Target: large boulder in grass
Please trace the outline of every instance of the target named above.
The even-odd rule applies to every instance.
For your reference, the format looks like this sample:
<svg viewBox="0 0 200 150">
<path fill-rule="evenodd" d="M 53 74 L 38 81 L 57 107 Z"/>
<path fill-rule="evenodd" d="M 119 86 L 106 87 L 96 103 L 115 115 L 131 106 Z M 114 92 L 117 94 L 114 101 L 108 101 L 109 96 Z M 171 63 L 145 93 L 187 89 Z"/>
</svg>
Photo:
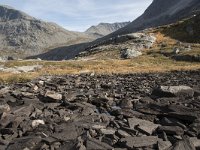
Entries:
<svg viewBox="0 0 200 150">
<path fill-rule="evenodd" d="M 135 49 L 130 49 L 126 48 L 128 49 L 123 49 L 121 52 L 121 58 L 128 59 L 134 58 L 139 56 L 142 55 L 142 52 L 139 51 Z"/>
<path fill-rule="evenodd" d="M 191 87 L 187 86 L 161 86 L 159 87 L 154 89 L 152 93 L 152 95 L 158 96 L 161 97 L 182 97 L 180 96 L 189 97 L 193 97 L 194 95 L 194 91 Z"/>
</svg>

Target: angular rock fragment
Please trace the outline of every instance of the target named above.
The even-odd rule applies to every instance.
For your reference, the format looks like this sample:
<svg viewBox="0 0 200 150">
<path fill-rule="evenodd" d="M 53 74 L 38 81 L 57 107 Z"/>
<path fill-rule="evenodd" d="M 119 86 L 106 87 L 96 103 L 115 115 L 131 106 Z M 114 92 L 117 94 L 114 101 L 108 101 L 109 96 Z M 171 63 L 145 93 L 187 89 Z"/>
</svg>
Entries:
<svg viewBox="0 0 200 150">
<path fill-rule="evenodd" d="M 46 123 L 42 120 L 33 120 L 32 122 L 32 126 L 33 128 L 39 126 L 40 125 L 44 125 Z"/>
<path fill-rule="evenodd" d="M 7 104 L 0 104 L 0 113 L 3 112 L 9 112 L 11 110 L 9 105 Z"/>
<path fill-rule="evenodd" d="M 105 135 L 111 135 L 115 134 L 116 130 L 112 129 L 100 129 L 100 132 Z"/>
<path fill-rule="evenodd" d="M 14 140 L 10 143 L 9 144 L 7 148 L 7 150 L 15 150 L 19 149 L 20 150 L 32 148 L 33 149 L 37 148 L 40 143 L 42 139 L 41 138 L 36 136 L 37 137 L 33 137 L 27 136 L 29 137 L 18 138 Z"/>
<path fill-rule="evenodd" d="M 158 143 L 158 150 L 168 150 L 172 145 L 170 141 L 165 141 L 159 140 Z"/>
<path fill-rule="evenodd" d="M 0 97 L 9 92 L 10 90 L 10 88 L 8 87 L 4 87 L 0 89 Z"/>
<path fill-rule="evenodd" d="M 187 86 L 160 86 L 159 88 L 155 89 L 152 93 L 152 95 L 156 95 L 162 97 L 169 97 L 180 96 L 189 97 L 193 97 L 194 95 L 194 91 L 191 87 Z"/>
<path fill-rule="evenodd" d="M 86 146 L 87 150 L 114 150 L 114 148 L 107 144 L 98 140 L 91 138 L 92 139 L 88 139 L 86 142 Z"/>
<path fill-rule="evenodd" d="M 187 138 L 182 139 L 184 140 L 179 141 L 173 145 L 173 147 L 169 150 L 196 150 L 194 144 Z"/>
<path fill-rule="evenodd" d="M 62 101 L 62 94 L 57 93 L 53 91 L 47 91 L 44 96 L 42 95 L 39 96 L 39 99 L 43 102 L 49 103 L 53 103 L 60 102 L 61 99 Z"/>
<path fill-rule="evenodd" d="M 173 105 L 169 105 L 168 108 L 168 112 L 166 112 L 166 115 L 170 117 L 185 121 L 187 121 L 189 123 L 194 122 L 197 118 L 198 120 L 199 114 L 198 110 L 194 109 L 191 109 L 187 107 L 183 106 Z"/>
<path fill-rule="evenodd" d="M 152 135 L 153 132 L 157 129 L 159 125 L 155 124 L 152 122 L 136 118 L 129 118 L 128 120 L 130 128 L 133 129 L 137 128 L 138 129 L 142 132 L 143 132 L 148 135 Z"/>
<path fill-rule="evenodd" d="M 199 150 L 200 148 L 200 139 L 197 139 L 197 137 L 193 137 L 189 138 L 189 141 L 193 144 L 195 148 Z"/>
<path fill-rule="evenodd" d="M 157 143 L 159 140 L 159 138 L 155 136 L 143 136 L 141 137 L 130 137 L 122 138 L 121 141 L 126 147 L 130 149 L 139 148 L 155 148 L 157 147 Z"/>
<path fill-rule="evenodd" d="M 161 119 L 160 124 L 164 126 L 178 126 L 184 129 L 188 128 L 183 124 L 183 123 L 178 120 L 174 118 L 169 118 L 165 117 Z"/>
<path fill-rule="evenodd" d="M 73 140 L 77 139 L 82 133 L 82 129 L 79 128 L 73 124 L 69 123 L 70 124 L 62 124 L 58 126 L 55 127 L 55 131 L 56 129 L 55 133 L 52 134 L 52 138 L 53 137 L 59 140 L 65 140 L 63 141 Z"/>
<path fill-rule="evenodd" d="M 118 130 L 116 134 L 118 136 L 121 138 L 125 138 L 126 137 L 131 136 L 131 135 L 127 133 L 128 132 L 122 130 Z"/>
<path fill-rule="evenodd" d="M 173 135 L 183 135 L 184 133 L 184 131 L 181 127 L 177 126 L 161 126 L 159 127 L 158 128 L 158 132 L 165 132 L 166 134 Z"/>
</svg>

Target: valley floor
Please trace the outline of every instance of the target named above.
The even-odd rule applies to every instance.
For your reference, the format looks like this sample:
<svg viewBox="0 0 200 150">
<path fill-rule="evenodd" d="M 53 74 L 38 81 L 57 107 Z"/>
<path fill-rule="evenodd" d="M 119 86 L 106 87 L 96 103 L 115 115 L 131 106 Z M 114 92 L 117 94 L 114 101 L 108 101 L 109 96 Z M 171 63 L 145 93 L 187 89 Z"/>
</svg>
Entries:
<svg viewBox="0 0 200 150">
<path fill-rule="evenodd" d="M 1 62 L 0 65 L 10 71 L 1 71 L 0 76 L 0 82 L 5 82 L 9 83 L 18 82 L 25 82 L 37 77 L 41 76 L 50 75 L 55 75 L 78 74 L 85 74 L 83 73 L 91 74 L 89 73 L 98 74 L 123 74 L 134 73 L 157 72 L 167 72 L 175 70 L 193 70 L 200 69 L 200 62 L 194 62 L 178 61 L 174 60 L 162 55 L 156 56 L 158 54 L 149 54 L 151 55 L 146 55 L 133 59 L 126 60 L 114 59 L 95 60 L 91 57 L 78 60 L 64 61 L 35 61 L 31 60 L 23 61 L 15 61 Z M 21 73 L 13 71 L 13 69 L 18 67 L 23 68 L 25 65 L 27 67 L 40 66 L 34 70 L 31 70 L 26 72 L 22 69 Z"/>
</svg>

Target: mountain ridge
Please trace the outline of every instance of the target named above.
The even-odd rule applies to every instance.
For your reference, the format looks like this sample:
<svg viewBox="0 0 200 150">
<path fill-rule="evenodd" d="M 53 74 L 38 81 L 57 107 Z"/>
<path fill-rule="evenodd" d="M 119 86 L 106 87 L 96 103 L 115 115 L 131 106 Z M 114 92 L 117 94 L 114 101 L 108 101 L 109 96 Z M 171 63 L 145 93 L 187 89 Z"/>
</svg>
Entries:
<svg viewBox="0 0 200 150">
<path fill-rule="evenodd" d="M 129 24 L 131 22 L 116 22 L 114 23 L 100 23 L 97 25 L 96 26 L 94 25 L 89 28 L 85 31 L 85 33 L 90 34 L 96 35 L 100 37 L 107 35 L 125 26 Z"/>
</svg>

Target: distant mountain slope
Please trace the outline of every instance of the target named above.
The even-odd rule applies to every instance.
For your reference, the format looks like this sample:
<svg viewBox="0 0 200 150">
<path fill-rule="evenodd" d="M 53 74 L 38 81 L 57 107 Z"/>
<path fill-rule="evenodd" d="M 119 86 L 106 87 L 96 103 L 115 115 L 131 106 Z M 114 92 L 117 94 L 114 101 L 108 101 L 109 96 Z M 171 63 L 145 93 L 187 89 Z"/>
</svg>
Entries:
<svg viewBox="0 0 200 150">
<path fill-rule="evenodd" d="M 90 40 L 89 36 L 83 33 L 74 32 L 68 31 L 53 23 L 43 22 L 45 21 L 38 20 L 20 11 L 16 10 L 13 8 L 6 6 L 0 6 L 0 54 L 3 55 L 5 54 L 10 55 L 14 54 L 15 55 L 20 55 L 28 56 L 32 55 L 39 54 L 47 50 L 48 48 L 53 47 L 64 45 L 74 44 Z"/>
<path fill-rule="evenodd" d="M 92 26 L 84 32 L 88 34 L 93 34 L 100 37 L 107 35 L 123 27 L 124 27 L 130 23 L 131 22 L 121 22 L 119 23 L 101 23 L 96 26 Z"/>
<path fill-rule="evenodd" d="M 200 0 L 153 0 L 152 4 L 150 5 L 142 15 L 128 25 L 123 28 L 120 29 L 113 33 L 112 33 L 104 38 L 109 38 L 114 36 L 126 34 L 134 32 L 148 28 L 152 27 L 156 27 L 162 25 L 172 23 L 182 19 L 189 16 L 195 12 L 195 11 L 200 10 Z"/>
</svg>

